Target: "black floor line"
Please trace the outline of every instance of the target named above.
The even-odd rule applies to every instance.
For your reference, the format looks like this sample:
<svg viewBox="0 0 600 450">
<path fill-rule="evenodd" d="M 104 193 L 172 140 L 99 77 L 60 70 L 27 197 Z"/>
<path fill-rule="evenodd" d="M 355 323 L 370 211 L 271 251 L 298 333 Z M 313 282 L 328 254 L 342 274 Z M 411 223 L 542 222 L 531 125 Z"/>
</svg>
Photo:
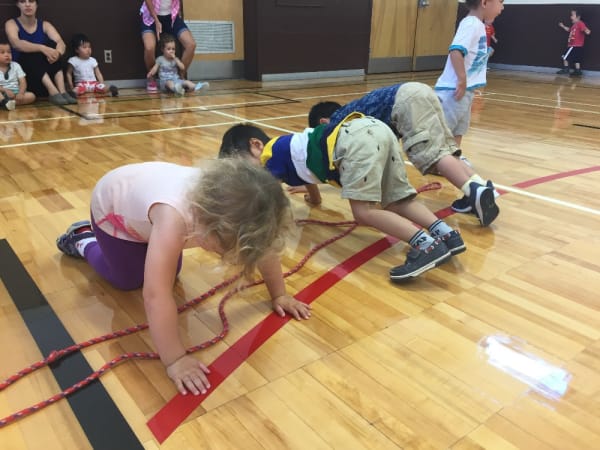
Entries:
<svg viewBox="0 0 600 450">
<path fill-rule="evenodd" d="M 587 124 L 573 123 L 573 126 L 588 128 L 595 129 L 600 129 L 600 126 L 589 125 Z"/>
<path fill-rule="evenodd" d="M 42 354 L 46 357 L 51 351 L 62 349 L 75 343 L 10 246 L 7 240 L 0 239 L 0 277 Z M 100 382 L 94 382 L 66 398 L 69 403 L 93 449 L 143 449 L 143 447 L 114 403 Z M 51 370 L 61 389 L 66 389 L 91 374 L 93 370 L 80 352 L 75 352 L 51 365 Z M 12 389 L 20 389 L 17 383 Z M 46 400 L 41 397 L 39 401 Z"/>
</svg>

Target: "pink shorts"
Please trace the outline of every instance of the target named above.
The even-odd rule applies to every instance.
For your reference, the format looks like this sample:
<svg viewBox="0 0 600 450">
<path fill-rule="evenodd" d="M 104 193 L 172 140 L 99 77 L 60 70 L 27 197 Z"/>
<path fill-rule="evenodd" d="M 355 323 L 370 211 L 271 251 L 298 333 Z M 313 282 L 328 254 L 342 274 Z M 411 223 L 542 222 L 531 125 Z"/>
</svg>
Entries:
<svg viewBox="0 0 600 450">
<path fill-rule="evenodd" d="M 97 81 L 82 81 L 77 83 L 75 87 L 75 91 L 78 95 L 82 95 L 86 93 L 104 93 L 106 89 L 105 84 Z"/>
</svg>

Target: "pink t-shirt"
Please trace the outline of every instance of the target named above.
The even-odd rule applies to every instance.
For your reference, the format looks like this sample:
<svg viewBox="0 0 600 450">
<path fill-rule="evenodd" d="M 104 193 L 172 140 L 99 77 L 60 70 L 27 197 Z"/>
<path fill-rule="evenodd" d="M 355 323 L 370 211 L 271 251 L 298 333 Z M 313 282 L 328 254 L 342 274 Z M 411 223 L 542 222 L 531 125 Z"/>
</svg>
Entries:
<svg viewBox="0 0 600 450">
<path fill-rule="evenodd" d="M 570 29 L 568 41 L 568 46 L 573 47 L 584 47 L 585 35 L 584 30 L 588 29 L 582 21 L 578 21 L 574 23 Z"/>
<path fill-rule="evenodd" d="M 145 0 L 140 8 L 140 12 L 142 16 L 143 23 L 148 26 L 152 25 L 154 23 L 154 19 L 150 13 L 148 9 Z M 175 19 L 179 12 L 180 4 L 180 0 L 172 0 L 171 5 L 171 15 L 172 23 L 174 23 Z M 161 0 L 153 0 L 154 10 L 158 16 L 160 10 Z"/>
<path fill-rule="evenodd" d="M 154 204 L 163 203 L 174 207 L 184 219 L 188 235 L 194 231 L 194 220 L 189 206 L 188 193 L 200 174 L 200 168 L 184 166 L 162 162 L 147 162 L 122 166 L 107 173 L 97 183 L 92 193 L 91 210 L 95 222 L 104 232 L 117 238 L 135 242 L 148 242 L 152 226 L 148 216 L 150 209 Z"/>
</svg>

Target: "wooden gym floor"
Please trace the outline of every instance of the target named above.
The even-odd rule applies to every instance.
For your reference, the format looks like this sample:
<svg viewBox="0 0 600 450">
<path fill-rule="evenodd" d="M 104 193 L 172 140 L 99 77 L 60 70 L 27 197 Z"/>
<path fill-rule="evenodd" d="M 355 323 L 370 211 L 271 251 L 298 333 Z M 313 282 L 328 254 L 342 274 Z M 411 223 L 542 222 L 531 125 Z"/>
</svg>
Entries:
<svg viewBox="0 0 600 450">
<path fill-rule="evenodd" d="M 585 449 L 600 448 L 600 195 L 600 80 L 576 80 L 548 75 L 489 71 L 489 86 L 475 98 L 471 129 L 463 141 L 462 149 L 482 176 L 493 180 L 503 194 L 498 200 L 502 213 L 490 228 L 480 228 L 474 216 L 449 213 L 448 205 L 462 193 L 437 176 L 422 176 L 409 166 L 410 179 L 417 188 L 438 181 L 443 188 L 424 192 L 418 198 L 462 232 L 469 250 L 448 263 L 403 286 L 389 283 L 387 269 L 404 261 L 406 246 L 362 226 L 317 253 L 286 281 L 290 292 L 314 303 L 310 321 L 287 323 L 271 316 L 266 289 L 258 285 L 235 296 L 224 306 L 231 328 L 223 341 L 195 355 L 215 367 L 211 380 L 218 385 L 205 399 L 179 398 L 159 361 L 138 360 L 121 363 L 85 389 L 0 429 L 0 447 L 14 449 L 157 448 L 270 449 Z M 309 106 L 326 98 L 345 103 L 377 87 L 413 79 L 432 85 L 438 73 L 372 75 L 366 78 L 259 84 L 246 81 L 215 81 L 207 92 L 180 98 L 123 90 L 119 98 L 83 99 L 78 105 L 60 108 L 41 103 L 0 114 L 0 375 L 1 381 L 59 349 L 145 322 L 141 292 L 118 292 L 98 278 L 83 261 L 61 256 L 54 241 L 72 222 L 88 217 L 89 197 L 96 180 L 113 167 L 133 162 L 159 160 L 191 165 L 200 159 L 216 157 L 221 135 L 234 123 L 253 120 L 273 136 L 305 128 Z M 153 350 L 147 330 L 95 345 L 33 373 L 0 391 L 0 419 L 51 397 L 123 353 Z M 214 256 L 195 249 L 184 254 L 184 267 L 175 288 L 180 304 L 197 297 L 232 274 Z M 217 305 L 225 290 L 181 314 L 181 332 L 190 347 L 209 339 L 221 331 Z M 310 209 L 298 194 L 291 197 L 296 218 L 335 222 L 351 220 L 349 208 L 334 188 L 323 187 L 324 203 Z M 313 224 L 298 226 L 283 255 L 286 271 L 298 264 L 310 249 L 343 230 Z"/>
</svg>

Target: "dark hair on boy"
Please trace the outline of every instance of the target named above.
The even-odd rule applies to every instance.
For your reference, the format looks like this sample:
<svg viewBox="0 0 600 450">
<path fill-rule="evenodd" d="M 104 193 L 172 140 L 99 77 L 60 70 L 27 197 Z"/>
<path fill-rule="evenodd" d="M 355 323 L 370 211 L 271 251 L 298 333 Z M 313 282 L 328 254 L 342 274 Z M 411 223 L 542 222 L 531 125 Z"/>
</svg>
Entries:
<svg viewBox="0 0 600 450">
<path fill-rule="evenodd" d="M 465 3 L 468 9 L 474 9 L 478 7 L 481 4 L 482 0 L 465 0 Z"/>
<path fill-rule="evenodd" d="M 163 50 L 166 44 L 171 43 L 171 42 L 176 43 L 176 41 L 175 37 L 170 34 L 166 33 L 162 33 L 160 39 L 160 47 L 161 51 Z"/>
<path fill-rule="evenodd" d="M 77 33 L 72 37 L 71 42 L 71 47 L 73 52 L 76 53 L 77 49 L 85 43 L 89 43 L 91 42 L 87 36 L 81 33 Z"/>
<path fill-rule="evenodd" d="M 309 113 L 308 118 L 309 127 L 313 128 L 317 127 L 320 123 L 320 119 L 326 118 L 330 118 L 333 113 L 341 107 L 340 103 L 329 101 L 325 101 L 316 104 L 312 107 Z"/>
<path fill-rule="evenodd" d="M 253 125 L 247 124 L 240 124 L 231 128 L 224 134 L 219 152 L 219 158 L 225 158 L 230 157 L 243 156 L 250 153 L 250 146 L 249 141 L 253 138 L 258 139 L 265 145 L 270 139 L 263 130 Z"/>
</svg>

